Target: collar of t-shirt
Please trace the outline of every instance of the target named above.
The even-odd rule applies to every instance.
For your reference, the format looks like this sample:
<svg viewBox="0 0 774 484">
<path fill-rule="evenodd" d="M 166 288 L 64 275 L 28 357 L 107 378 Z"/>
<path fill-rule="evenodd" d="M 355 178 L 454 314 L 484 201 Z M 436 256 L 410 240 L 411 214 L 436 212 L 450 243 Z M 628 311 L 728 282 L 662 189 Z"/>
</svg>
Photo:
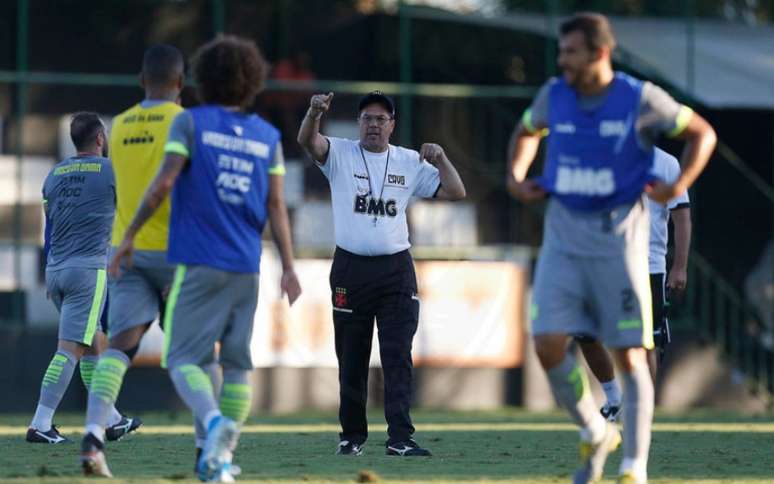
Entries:
<svg viewBox="0 0 774 484">
<path fill-rule="evenodd" d="M 386 166 L 389 150 L 389 148 L 382 152 L 372 152 L 358 146 L 358 151 L 362 150 L 362 155 L 365 159 L 366 167 L 363 167 L 368 174 L 370 181 L 370 187 L 373 192 L 372 196 L 378 196 L 384 180 L 384 172 L 387 167 Z M 362 157 L 359 163 L 363 163 Z"/>
<path fill-rule="evenodd" d="M 140 102 L 140 106 L 145 109 L 146 109 L 158 106 L 167 103 L 172 102 L 168 100 L 148 99 L 144 99 L 144 100 Z"/>
</svg>

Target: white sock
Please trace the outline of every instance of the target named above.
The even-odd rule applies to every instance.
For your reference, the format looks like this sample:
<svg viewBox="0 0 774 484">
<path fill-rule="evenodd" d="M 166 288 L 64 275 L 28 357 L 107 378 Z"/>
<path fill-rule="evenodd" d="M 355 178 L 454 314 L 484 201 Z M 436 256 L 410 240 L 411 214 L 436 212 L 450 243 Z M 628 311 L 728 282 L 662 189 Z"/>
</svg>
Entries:
<svg viewBox="0 0 774 484">
<path fill-rule="evenodd" d="M 105 434 L 104 430 L 101 426 L 94 424 L 88 424 L 85 428 L 85 434 L 91 433 L 99 440 L 104 443 L 105 439 Z"/>
<path fill-rule="evenodd" d="M 587 427 L 580 430 L 580 435 L 582 440 L 587 442 L 596 443 L 600 441 L 604 438 L 607 424 L 605 419 L 598 413 L 597 413 L 595 418 L 592 419 Z"/>
<path fill-rule="evenodd" d="M 625 457 L 622 460 L 620 467 L 620 474 L 623 474 L 625 472 L 631 472 L 638 480 L 642 480 L 644 483 L 647 479 L 647 464 L 645 461 Z"/>
<path fill-rule="evenodd" d="M 30 427 L 38 430 L 42 432 L 45 432 L 51 429 L 52 421 L 55 409 L 50 408 L 43 406 L 39 404 L 36 409 L 33 419 L 30 425 Z"/>
<path fill-rule="evenodd" d="M 122 417 L 122 416 L 118 410 L 117 410 L 114 405 L 111 410 L 111 413 L 109 417 L 107 422 L 107 426 L 110 427 L 117 424 L 121 421 Z"/>
<path fill-rule="evenodd" d="M 619 386 L 615 378 L 607 382 L 602 382 L 601 385 L 603 389 L 607 399 L 607 403 L 612 406 L 620 406 L 622 397 L 621 391 Z"/>
</svg>

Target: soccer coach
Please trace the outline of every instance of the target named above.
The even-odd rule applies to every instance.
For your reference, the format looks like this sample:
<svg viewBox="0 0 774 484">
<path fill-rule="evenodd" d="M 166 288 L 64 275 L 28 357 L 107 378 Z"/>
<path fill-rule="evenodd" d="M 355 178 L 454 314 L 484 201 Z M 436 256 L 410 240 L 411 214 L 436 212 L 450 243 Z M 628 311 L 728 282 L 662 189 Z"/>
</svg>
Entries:
<svg viewBox="0 0 774 484">
<path fill-rule="evenodd" d="M 395 125 L 395 109 L 393 100 L 376 90 L 360 100 L 358 112 L 359 140 L 325 137 L 319 133 L 321 116 L 330 108 L 333 93 L 313 96 L 297 137 L 299 143 L 310 155 L 329 181 L 333 208 L 336 248 L 330 276 L 336 351 L 339 366 L 340 400 L 339 418 L 342 428 L 337 454 L 360 455 L 368 434 L 366 417 L 367 383 L 374 322 L 376 318 L 385 389 L 384 411 L 388 426 L 387 455 L 410 456 L 430 456 L 430 452 L 417 444 L 412 437 L 414 430 L 409 413 L 413 384 L 412 341 L 418 325 L 419 311 L 416 276 L 409 248 L 406 208 L 412 197 L 460 200 L 466 196 L 463 182 L 440 145 L 423 143 L 420 152 L 388 144 Z"/>
</svg>

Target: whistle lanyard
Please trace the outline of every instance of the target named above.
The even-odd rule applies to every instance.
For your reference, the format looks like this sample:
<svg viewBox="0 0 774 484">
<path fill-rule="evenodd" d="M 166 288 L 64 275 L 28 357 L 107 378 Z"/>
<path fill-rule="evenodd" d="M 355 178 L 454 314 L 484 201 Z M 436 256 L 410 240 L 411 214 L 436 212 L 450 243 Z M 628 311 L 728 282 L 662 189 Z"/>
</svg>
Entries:
<svg viewBox="0 0 774 484">
<path fill-rule="evenodd" d="M 367 164 L 363 149 L 361 144 L 359 147 L 361 153 L 361 157 L 365 168 L 367 173 L 369 186 L 369 195 L 373 199 L 374 192 L 371 181 L 370 171 Z M 389 164 L 390 152 L 389 146 L 388 145 L 387 153 L 387 157 L 385 165 L 383 180 L 379 196 L 379 200 L 383 199 L 383 194 L 386 182 L 386 177 L 388 169 Z M 375 214 L 373 222 L 375 227 L 377 223 L 378 217 Z"/>
</svg>

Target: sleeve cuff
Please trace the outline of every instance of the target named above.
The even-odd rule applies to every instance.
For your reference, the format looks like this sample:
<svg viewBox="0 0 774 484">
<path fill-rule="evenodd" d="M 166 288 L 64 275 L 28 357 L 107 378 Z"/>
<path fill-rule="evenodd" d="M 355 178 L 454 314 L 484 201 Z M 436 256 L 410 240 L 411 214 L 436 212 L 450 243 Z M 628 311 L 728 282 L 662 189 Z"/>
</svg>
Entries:
<svg viewBox="0 0 774 484">
<path fill-rule="evenodd" d="M 536 131 L 532 121 L 532 113 L 531 109 L 527 109 L 523 114 L 521 121 L 525 129 L 530 133 L 534 134 Z"/>
<path fill-rule="evenodd" d="M 681 134 L 689 123 L 694 111 L 688 106 L 682 105 L 679 111 L 675 121 L 675 125 L 674 129 L 667 134 L 668 137 L 675 137 Z"/>
<path fill-rule="evenodd" d="M 440 190 L 442 186 L 443 185 L 439 182 L 438 186 L 434 192 L 431 198 L 435 199 L 436 198 L 437 198 L 438 193 Z"/>
<path fill-rule="evenodd" d="M 186 157 L 190 156 L 189 152 L 187 148 L 183 143 L 175 141 L 170 141 L 165 145 L 164 150 L 165 153 L 172 153 L 181 155 Z"/>
<path fill-rule="evenodd" d="M 522 124 L 527 131 L 531 134 L 538 134 L 542 137 L 548 136 L 549 132 L 548 128 L 538 129 L 534 126 L 532 118 L 532 109 L 527 109 L 524 113 L 521 120 Z"/>
<path fill-rule="evenodd" d="M 673 207 L 670 208 L 670 211 L 673 211 L 681 209 L 686 209 L 691 207 L 690 203 L 682 202 L 684 203 L 679 203 Z"/>
<path fill-rule="evenodd" d="M 284 165 L 275 165 L 277 166 L 270 167 L 268 170 L 268 174 L 271 175 L 280 176 L 284 176 L 286 173 L 286 169 Z"/>
</svg>

